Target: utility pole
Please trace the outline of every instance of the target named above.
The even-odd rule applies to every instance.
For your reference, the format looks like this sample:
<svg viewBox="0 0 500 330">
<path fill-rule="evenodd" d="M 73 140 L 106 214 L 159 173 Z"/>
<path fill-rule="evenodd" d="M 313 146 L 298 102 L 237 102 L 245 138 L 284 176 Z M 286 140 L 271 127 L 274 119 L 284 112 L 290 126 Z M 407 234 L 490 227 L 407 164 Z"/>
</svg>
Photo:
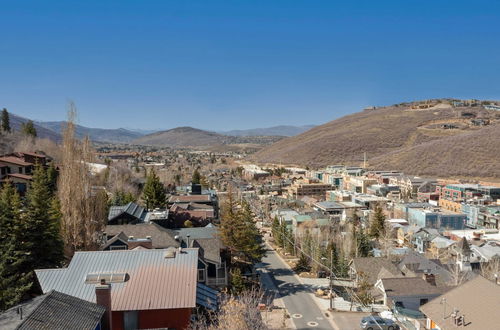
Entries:
<svg viewBox="0 0 500 330">
<path fill-rule="evenodd" d="M 331 249 L 330 262 L 330 276 L 329 280 L 330 300 L 330 311 L 334 310 L 333 309 L 333 249 Z"/>
</svg>

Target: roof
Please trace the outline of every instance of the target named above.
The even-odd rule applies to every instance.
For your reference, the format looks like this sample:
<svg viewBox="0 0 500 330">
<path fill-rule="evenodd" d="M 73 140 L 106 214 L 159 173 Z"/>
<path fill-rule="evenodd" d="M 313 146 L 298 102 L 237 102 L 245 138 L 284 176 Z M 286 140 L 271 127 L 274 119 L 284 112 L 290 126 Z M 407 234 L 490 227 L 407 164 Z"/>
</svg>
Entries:
<svg viewBox="0 0 500 330">
<path fill-rule="evenodd" d="M 11 173 L 13 174 L 8 174 L 7 177 L 12 177 L 21 179 L 26 180 L 32 180 L 32 176 L 31 175 L 27 175 L 18 173 Z"/>
<path fill-rule="evenodd" d="M 105 307 L 62 293 L 53 290 L 24 303 L 16 306 L 0 314 L 0 328 L 4 330 L 44 330 L 48 329 L 53 330 L 82 329 L 94 330 L 101 320 L 105 311 Z M 17 309 L 22 308 L 23 317 L 21 319 Z"/>
<path fill-rule="evenodd" d="M 182 228 L 173 230 L 176 234 L 184 238 L 185 238 L 189 235 L 191 240 L 192 239 L 214 238 L 218 236 L 218 229 L 217 227 L 209 226 L 211 227 L 208 226 L 204 227 Z"/>
<path fill-rule="evenodd" d="M 441 248 L 439 249 L 446 248 L 456 243 L 456 241 L 451 240 L 441 236 L 438 236 L 431 240 L 431 243 L 437 248 Z"/>
<path fill-rule="evenodd" d="M 439 297 L 432 300 L 419 308 L 427 317 L 431 319 L 443 330 L 452 329 L 456 329 L 451 315 L 455 309 L 458 310 L 458 315 L 464 315 L 467 328 L 474 329 L 497 329 L 500 322 L 500 315 L 499 311 L 500 301 L 500 286 L 488 280 L 481 276 L 477 277 L 451 290 Z M 444 315 L 446 319 L 442 319 Z"/>
<path fill-rule="evenodd" d="M 180 203 L 199 202 L 210 202 L 211 200 L 211 196 L 209 195 L 186 195 L 182 196 L 171 196 L 169 199 L 169 203 Z"/>
<path fill-rule="evenodd" d="M 0 157 L 0 162 L 3 162 L 17 165 L 24 166 L 29 166 L 34 164 L 27 162 L 26 163 L 23 159 L 13 156 L 3 156 L 5 157 Z"/>
<path fill-rule="evenodd" d="M 125 213 L 130 215 L 140 220 L 144 220 L 145 214 L 146 213 L 145 209 L 141 206 L 133 202 L 131 202 L 124 206 L 111 206 L 109 212 L 108 217 L 108 221 L 110 221 L 119 216 L 120 216 Z"/>
<path fill-rule="evenodd" d="M 442 287 L 433 286 L 420 277 L 399 277 L 397 278 L 384 278 L 379 281 L 381 281 L 386 294 L 389 297 L 414 296 L 439 295 L 443 293 L 446 289 Z"/>
<path fill-rule="evenodd" d="M 297 223 L 299 223 L 307 221 L 311 221 L 312 219 L 312 217 L 308 215 L 297 215 L 293 217 Z"/>
<path fill-rule="evenodd" d="M 150 236 L 152 241 L 152 247 L 155 249 L 173 247 L 178 247 L 180 243 L 175 240 L 176 233 L 172 230 L 167 229 L 153 222 L 149 223 L 130 224 L 122 225 L 107 225 L 105 228 L 106 235 L 113 236 L 123 233 L 128 237 L 132 236 L 135 238 L 145 238 Z"/>
<path fill-rule="evenodd" d="M 438 260 L 432 260 L 428 259 L 424 256 L 414 251 L 409 251 L 407 255 L 406 254 L 400 263 L 399 263 L 398 267 L 401 271 L 405 272 L 405 270 L 415 274 L 419 273 L 432 274 L 437 276 L 437 283 L 445 283 L 450 282 L 452 278 L 452 274 L 448 270 L 444 268 Z"/>
<path fill-rule="evenodd" d="M 93 274 L 128 273 L 127 281 L 111 284 L 112 311 L 125 311 L 186 308 L 193 308 L 196 304 L 196 294 L 198 249 L 189 249 L 175 250 L 174 257 L 166 257 L 167 252 L 174 252 L 170 249 L 150 249 L 76 252 L 67 268 L 55 269 L 35 270 L 39 282 L 43 292 L 55 290 L 95 303 L 95 284 L 85 283 L 86 275 Z"/>
<path fill-rule="evenodd" d="M 388 272 L 394 276 L 400 275 L 401 273 L 388 259 L 381 257 L 363 257 L 359 258 L 353 258 L 352 265 L 358 274 L 362 273 L 367 276 L 367 281 L 373 285 L 378 279 L 379 274 L 383 268 Z"/>
<path fill-rule="evenodd" d="M 190 247 L 195 248 L 199 248 L 199 253 L 201 258 L 205 260 L 210 261 L 213 263 L 220 264 L 221 262 L 221 250 L 224 246 L 220 239 L 216 238 L 206 238 L 204 239 L 197 239 L 190 242 Z"/>
</svg>

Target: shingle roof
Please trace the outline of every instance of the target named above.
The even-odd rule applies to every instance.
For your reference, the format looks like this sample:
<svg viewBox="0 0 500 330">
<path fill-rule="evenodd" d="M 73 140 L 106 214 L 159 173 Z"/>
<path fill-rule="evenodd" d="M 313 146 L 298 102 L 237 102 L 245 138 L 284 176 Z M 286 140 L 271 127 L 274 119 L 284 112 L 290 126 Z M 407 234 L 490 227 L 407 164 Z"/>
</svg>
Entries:
<svg viewBox="0 0 500 330">
<path fill-rule="evenodd" d="M 478 275 L 477 277 L 451 290 L 439 297 L 432 300 L 426 304 L 420 307 L 420 310 L 436 323 L 442 330 L 456 329 L 451 315 L 456 308 L 458 311 L 458 315 L 464 315 L 466 324 L 468 329 L 498 329 L 500 322 L 500 315 L 499 311 L 500 301 L 500 286 Z M 442 319 L 444 315 L 447 319 Z"/>
<path fill-rule="evenodd" d="M 177 247 L 181 244 L 175 240 L 176 233 L 172 230 L 167 229 L 155 223 L 151 222 L 151 223 L 128 224 L 126 225 L 109 225 L 105 227 L 106 234 L 112 236 L 117 235 L 122 232 L 128 237 L 132 236 L 135 238 L 146 238 L 147 236 L 151 236 L 152 244 L 153 248 L 157 249 L 160 248 Z"/>
<path fill-rule="evenodd" d="M 101 319 L 105 311 L 105 307 L 56 291 L 51 291 L 46 294 L 35 298 L 28 302 L 16 306 L 0 314 L 0 328 L 4 330 L 67 330 L 69 329 L 94 330 Z M 18 312 L 18 308 L 22 308 L 23 314 L 22 320 Z"/>
<path fill-rule="evenodd" d="M 451 281 L 452 275 L 449 271 L 442 266 L 436 259 L 436 261 L 428 259 L 424 256 L 414 251 L 409 251 L 404 257 L 397 267 L 404 272 L 409 271 L 415 274 L 420 273 L 432 274 L 436 275 L 437 279 L 436 283 L 444 284 Z"/>
<path fill-rule="evenodd" d="M 395 276 L 402 274 L 388 259 L 381 257 L 364 257 L 360 258 L 353 258 L 353 266 L 358 274 L 363 273 L 367 277 L 366 279 L 370 284 L 374 284 L 377 280 L 378 275 L 380 274 L 382 269 L 386 271 Z"/>
<path fill-rule="evenodd" d="M 435 295 L 442 294 L 446 289 L 442 287 L 437 287 L 430 284 L 421 278 L 417 277 L 399 277 L 397 278 L 385 278 L 381 279 L 384 289 L 388 297 L 408 296 L 423 295 Z"/>
<path fill-rule="evenodd" d="M 196 304 L 196 294 L 198 249 L 187 249 L 176 251 L 174 258 L 165 258 L 168 249 L 101 251 L 76 252 L 71 262 L 67 268 L 59 269 L 35 270 L 37 277 L 43 291 L 56 290 L 95 303 L 95 284 L 85 283 L 85 279 L 88 274 L 119 273 L 128 273 L 128 281 L 111 284 L 111 290 L 112 310 L 117 311 L 186 308 L 193 308 Z"/>
<path fill-rule="evenodd" d="M 184 228 L 173 230 L 178 235 L 184 238 L 188 235 L 190 236 L 190 239 L 212 238 L 213 238 L 217 237 L 218 233 L 218 229 L 215 227 L 211 227 L 205 226 L 207 227 L 202 227 Z"/>
</svg>

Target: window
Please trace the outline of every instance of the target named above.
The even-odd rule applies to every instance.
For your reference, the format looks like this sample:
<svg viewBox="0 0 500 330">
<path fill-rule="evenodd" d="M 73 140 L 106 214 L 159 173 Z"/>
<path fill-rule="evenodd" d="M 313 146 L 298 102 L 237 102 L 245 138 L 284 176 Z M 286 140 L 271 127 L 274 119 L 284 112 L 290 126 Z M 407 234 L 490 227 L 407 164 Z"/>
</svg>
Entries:
<svg viewBox="0 0 500 330">
<path fill-rule="evenodd" d="M 87 274 L 85 281 L 86 284 L 98 284 L 102 281 L 100 280 L 105 280 L 106 283 L 122 283 L 128 281 L 129 277 L 130 276 L 126 273 L 94 273 L 90 274 Z"/>
<path fill-rule="evenodd" d="M 18 170 L 19 170 L 18 173 L 22 174 L 23 172 L 23 167 L 19 167 Z"/>
<path fill-rule="evenodd" d="M 110 250 L 127 250 L 127 246 L 125 245 L 118 245 L 114 246 L 110 246 Z"/>
<path fill-rule="evenodd" d="M 198 272 L 198 282 L 205 282 L 205 270 L 203 269 L 199 269 Z"/>
</svg>

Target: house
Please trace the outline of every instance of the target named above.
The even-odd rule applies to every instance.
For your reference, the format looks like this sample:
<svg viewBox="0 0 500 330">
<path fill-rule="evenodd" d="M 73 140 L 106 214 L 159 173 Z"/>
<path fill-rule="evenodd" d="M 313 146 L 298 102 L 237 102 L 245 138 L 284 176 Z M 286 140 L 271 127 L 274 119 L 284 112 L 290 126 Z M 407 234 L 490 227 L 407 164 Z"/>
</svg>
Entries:
<svg viewBox="0 0 500 330">
<path fill-rule="evenodd" d="M 473 279 L 455 288 L 432 300 L 420 307 L 420 311 L 426 315 L 426 329 L 436 329 L 447 330 L 464 328 L 465 329 L 498 329 L 500 322 L 500 315 L 499 311 L 500 301 L 500 286 L 488 280 L 481 276 L 478 276 Z"/>
<path fill-rule="evenodd" d="M 400 271 L 407 277 L 419 277 L 436 286 L 440 287 L 449 285 L 452 281 L 452 274 L 443 266 L 439 260 L 426 258 L 425 256 L 414 251 L 409 251 L 403 258 L 397 266 Z"/>
<path fill-rule="evenodd" d="M 111 206 L 109 210 L 108 217 L 108 225 L 117 225 L 134 224 L 148 222 L 154 222 L 163 225 L 167 225 L 168 215 L 168 210 L 158 210 L 148 211 L 143 207 L 133 202 L 131 202 L 123 206 Z"/>
<path fill-rule="evenodd" d="M 411 314 L 419 313 L 419 307 L 444 293 L 449 288 L 443 287 L 438 287 L 429 283 L 425 280 L 419 277 L 399 277 L 397 278 L 381 278 L 375 283 L 375 287 L 382 296 L 384 305 L 396 312 Z"/>
<path fill-rule="evenodd" d="M 191 202 L 187 203 L 175 203 L 169 208 L 170 214 L 170 218 L 174 223 L 174 227 L 181 227 L 184 222 L 188 220 L 197 225 L 198 226 L 202 226 L 206 225 L 212 221 L 215 217 L 215 211 L 213 206 L 205 204 L 201 204 Z"/>
<path fill-rule="evenodd" d="M 224 287 L 228 285 L 228 268 L 227 263 L 229 256 L 225 247 L 218 236 L 218 231 L 216 227 L 207 227 L 185 228 L 174 230 L 166 229 L 154 223 L 143 223 L 145 224 L 127 225 L 111 225 L 106 226 L 104 235 L 105 242 L 103 242 L 102 250 L 130 250 L 139 248 L 146 249 L 163 249 L 172 247 L 193 248 L 199 248 L 198 278 L 198 282 L 211 287 Z"/>
<path fill-rule="evenodd" d="M 108 224 L 113 225 L 135 224 L 136 223 L 144 222 L 147 212 L 143 207 L 133 202 L 131 202 L 123 206 L 111 206 L 109 211 L 108 218 Z"/>
<path fill-rule="evenodd" d="M 20 194 L 24 194 L 27 190 L 32 178 L 32 172 L 34 168 L 34 164 L 26 161 L 22 158 L 18 157 L 15 155 L 8 155 L 6 156 L 0 157 L 0 182 L 4 182 L 8 181 L 14 184 Z"/>
<path fill-rule="evenodd" d="M 67 268 L 55 269 L 40 269 L 35 271 L 41 289 L 45 293 L 55 290 L 80 299 L 105 306 L 108 314 L 107 321 L 110 329 L 140 329 L 163 328 L 188 329 L 192 310 L 196 306 L 197 296 L 197 277 L 198 249 L 186 248 L 187 249 L 170 248 L 168 249 L 146 249 L 115 251 L 96 251 L 76 252 Z"/>
<path fill-rule="evenodd" d="M 199 248 L 198 278 L 198 282 L 211 287 L 219 288 L 228 286 L 229 271 L 228 266 L 230 259 L 229 253 L 219 237 L 217 228 L 212 226 L 207 227 L 183 228 L 175 230 L 176 236 L 176 240 L 180 243 L 182 247 Z"/>
<path fill-rule="evenodd" d="M 0 314 L 0 329 L 7 330 L 67 330 L 71 329 L 92 330 L 98 330 L 102 329 L 104 315 L 106 310 L 104 306 L 68 295 L 57 291 L 52 290 L 47 293 L 13 307 L 5 311 Z"/>
<path fill-rule="evenodd" d="M 181 195 L 177 195 L 171 196 L 168 200 L 168 206 L 170 207 L 174 204 L 187 204 L 191 203 L 198 204 L 202 204 L 212 206 L 214 214 L 213 217 L 217 219 L 219 216 L 218 199 L 216 194 L 211 191 L 207 191 L 208 193 L 203 194 Z"/>
<path fill-rule="evenodd" d="M 454 241 L 441 236 L 438 236 L 433 239 L 430 242 L 428 251 L 430 252 L 433 257 L 439 259 L 448 255 L 452 246 L 457 243 Z"/>
<path fill-rule="evenodd" d="M 352 259 L 350 263 L 349 276 L 359 285 L 360 281 L 366 280 L 369 284 L 374 285 L 380 278 L 389 277 L 396 277 L 403 276 L 401 272 L 389 259 L 381 257 L 361 257 Z"/>
</svg>

